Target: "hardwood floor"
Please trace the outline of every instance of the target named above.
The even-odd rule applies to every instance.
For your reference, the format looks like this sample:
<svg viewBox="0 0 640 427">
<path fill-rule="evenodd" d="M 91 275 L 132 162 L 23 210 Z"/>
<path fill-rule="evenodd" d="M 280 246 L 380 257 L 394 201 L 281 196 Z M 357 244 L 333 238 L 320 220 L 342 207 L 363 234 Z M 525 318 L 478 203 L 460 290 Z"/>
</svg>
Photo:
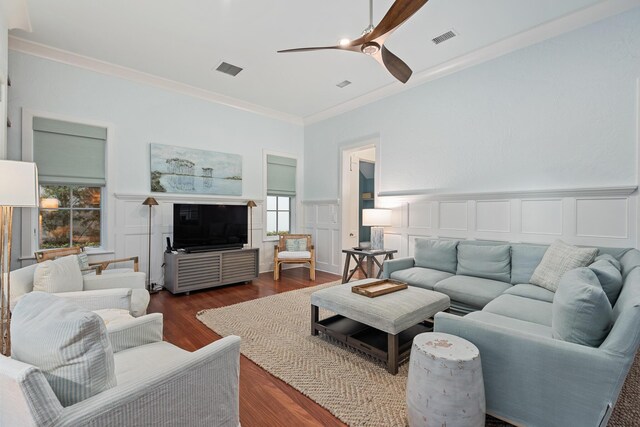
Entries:
<svg viewBox="0 0 640 427">
<path fill-rule="evenodd" d="M 162 291 L 151 296 L 149 312 L 161 312 L 164 316 L 164 336 L 166 340 L 186 350 L 194 351 L 220 338 L 220 337 L 196 319 L 196 314 L 203 309 L 221 307 L 296 289 L 313 286 L 332 281 L 340 280 L 341 276 L 316 271 L 316 282 L 310 282 L 307 268 L 284 269 L 278 282 L 273 281 L 273 273 L 261 273 L 259 278 L 247 284 L 234 285 L 194 292 L 189 295 L 173 295 L 167 291 Z M 346 426 L 323 408 L 293 388 L 262 369 L 245 357 L 241 355 L 240 374 L 240 420 L 243 427 L 268 426 Z"/>
</svg>

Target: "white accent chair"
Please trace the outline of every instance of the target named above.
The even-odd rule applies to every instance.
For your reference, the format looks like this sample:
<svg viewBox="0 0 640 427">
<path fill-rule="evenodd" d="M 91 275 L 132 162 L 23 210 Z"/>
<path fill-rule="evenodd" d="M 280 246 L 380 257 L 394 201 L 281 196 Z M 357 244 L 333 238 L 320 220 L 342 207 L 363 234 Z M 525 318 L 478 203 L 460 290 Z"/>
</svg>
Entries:
<svg viewBox="0 0 640 427">
<path fill-rule="evenodd" d="M 45 426 L 49 427 L 68 426 L 176 426 L 180 425 L 197 426 L 239 427 L 239 371 L 240 337 L 230 336 L 216 341 L 194 352 L 188 352 L 162 340 L 162 314 L 156 313 L 134 319 L 129 323 L 105 328 L 113 350 L 116 385 L 67 407 L 61 404 L 42 371 L 38 367 L 0 355 L 0 426 Z M 26 310 L 25 302 L 16 309 Z"/>
<path fill-rule="evenodd" d="M 145 314 L 150 298 L 149 293 L 145 287 L 146 275 L 142 272 L 126 272 L 100 275 L 92 274 L 82 276 L 83 290 L 78 292 L 72 292 L 56 293 L 56 295 L 74 299 L 82 305 L 93 310 L 116 308 L 129 310 L 133 316 L 137 317 Z M 11 291 L 9 296 L 12 310 L 21 297 L 33 290 L 34 274 L 38 264 L 34 264 L 23 268 L 11 271 L 10 276 Z"/>
</svg>

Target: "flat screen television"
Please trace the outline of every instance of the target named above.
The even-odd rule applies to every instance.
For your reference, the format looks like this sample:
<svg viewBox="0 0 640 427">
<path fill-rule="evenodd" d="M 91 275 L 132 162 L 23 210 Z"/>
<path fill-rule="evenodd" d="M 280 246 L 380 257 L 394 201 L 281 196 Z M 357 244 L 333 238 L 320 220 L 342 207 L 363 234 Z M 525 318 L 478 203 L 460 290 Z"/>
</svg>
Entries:
<svg viewBox="0 0 640 427">
<path fill-rule="evenodd" d="M 248 222 L 247 205 L 231 205 L 179 204 L 175 203 L 173 213 L 174 250 L 183 249 L 189 252 L 236 248 L 240 248 L 247 242 Z"/>
</svg>

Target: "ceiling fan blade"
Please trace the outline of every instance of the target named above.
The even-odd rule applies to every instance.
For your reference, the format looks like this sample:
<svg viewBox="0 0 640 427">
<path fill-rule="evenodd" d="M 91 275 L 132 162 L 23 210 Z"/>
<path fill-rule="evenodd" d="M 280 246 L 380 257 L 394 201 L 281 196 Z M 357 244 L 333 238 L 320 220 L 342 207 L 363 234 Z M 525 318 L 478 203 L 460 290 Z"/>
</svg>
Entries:
<svg viewBox="0 0 640 427">
<path fill-rule="evenodd" d="M 327 46 L 325 47 L 313 47 L 299 48 L 280 50 L 276 52 L 279 53 L 300 52 L 310 51 L 313 51 L 331 49 L 342 49 L 342 47 L 340 46 Z"/>
<path fill-rule="evenodd" d="M 376 55 L 380 58 L 379 62 L 386 67 L 389 72 L 398 80 L 404 84 L 408 81 L 412 74 L 412 71 L 408 65 L 398 57 L 390 51 L 383 45 L 380 52 L 380 55 Z"/>
<path fill-rule="evenodd" d="M 427 3 L 428 0 L 396 0 L 384 17 L 371 33 L 365 36 L 366 41 L 374 40 L 391 32 L 401 25 Z"/>
</svg>

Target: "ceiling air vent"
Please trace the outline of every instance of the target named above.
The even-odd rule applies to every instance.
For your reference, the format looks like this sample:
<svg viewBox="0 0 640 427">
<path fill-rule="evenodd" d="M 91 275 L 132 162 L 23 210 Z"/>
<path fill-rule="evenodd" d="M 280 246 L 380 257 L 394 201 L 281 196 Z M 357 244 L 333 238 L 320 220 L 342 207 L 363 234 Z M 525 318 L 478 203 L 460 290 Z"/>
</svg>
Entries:
<svg viewBox="0 0 640 427">
<path fill-rule="evenodd" d="M 235 77 L 238 73 L 242 71 L 243 69 L 237 66 L 224 62 L 223 62 L 215 69 L 218 71 Z"/>
<path fill-rule="evenodd" d="M 452 30 L 450 30 L 432 39 L 433 43 L 437 45 L 454 37 L 458 35 Z"/>
<path fill-rule="evenodd" d="M 351 82 L 347 80 L 344 80 L 336 85 L 337 87 L 342 88 L 343 88 L 351 84 Z"/>
</svg>

